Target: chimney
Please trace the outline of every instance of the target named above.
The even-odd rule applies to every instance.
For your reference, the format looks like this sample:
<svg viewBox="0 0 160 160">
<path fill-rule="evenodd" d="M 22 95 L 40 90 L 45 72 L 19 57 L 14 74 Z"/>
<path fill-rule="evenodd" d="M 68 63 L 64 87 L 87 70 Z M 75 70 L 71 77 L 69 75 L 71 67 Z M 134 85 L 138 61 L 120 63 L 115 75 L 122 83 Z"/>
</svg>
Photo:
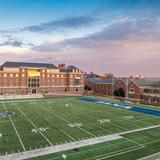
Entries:
<svg viewBox="0 0 160 160">
<path fill-rule="evenodd" d="M 65 69 L 65 64 L 59 64 L 58 67 L 60 69 Z"/>
</svg>

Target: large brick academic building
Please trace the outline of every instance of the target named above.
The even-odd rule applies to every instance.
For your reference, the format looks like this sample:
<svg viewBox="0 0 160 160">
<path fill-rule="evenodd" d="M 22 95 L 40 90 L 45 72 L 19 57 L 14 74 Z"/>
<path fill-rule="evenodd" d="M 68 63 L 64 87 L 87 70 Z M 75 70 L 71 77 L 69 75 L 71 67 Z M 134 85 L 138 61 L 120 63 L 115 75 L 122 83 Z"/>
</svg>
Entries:
<svg viewBox="0 0 160 160">
<path fill-rule="evenodd" d="M 65 64 L 60 64 L 57 68 L 55 65 L 46 63 L 34 63 L 14 62 L 6 62 L 0 66 L 0 95 L 7 95 L 28 94 L 35 94 L 39 93 L 44 94 L 82 94 L 84 89 L 84 73 L 80 70 L 74 66 L 72 65 L 65 67 Z"/>
</svg>

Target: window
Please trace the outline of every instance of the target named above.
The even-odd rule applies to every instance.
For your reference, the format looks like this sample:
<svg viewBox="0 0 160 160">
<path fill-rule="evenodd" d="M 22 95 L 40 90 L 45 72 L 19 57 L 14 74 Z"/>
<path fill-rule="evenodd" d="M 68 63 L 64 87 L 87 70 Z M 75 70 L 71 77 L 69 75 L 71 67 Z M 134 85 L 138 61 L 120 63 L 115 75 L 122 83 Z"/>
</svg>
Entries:
<svg viewBox="0 0 160 160">
<path fill-rule="evenodd" d="M 74 84 L 76 85 L 80 85 L 80 79 L 75 79 Z"/>
<path fill-rule="evenodd" d="M 65 92 L 69 91 L 67 90 L 69 89 L 65 88 Z"/>
<path fill-rule="evenodd" d="M 30 77 L 28 80 L 28 87 L 39 87 L 39 78 L 35 77 L 30 78 L 32 77 Z"/>
<path fill-rule="evenodd" d="M 18 74 L 16 74 L 16 77 L 18 77 Z"/>
<path fill-rule="evenodd" d="M 129 94 L 128 97 L 130 98 L 134 98 L 134 95 L 133 94 Z"/>
<path fill-rule="evenodd" d="M 22 74 L 22 77 L 25 77 L 25 74 Z"/>
<path fill-rule="evenodd" d="M 45 73 L 45 70 L 43 68 L 42 73 Z"/>
<path fill-rule="evenodd" d="M 10 68 L 5 67 L 2 69 L 6 72 L 13 72 L 11 73 L 15 72 L 19 72 L 19 68 L 12 68 L 8 67 Z"/>
<path fill-rule="evenodd" d="M 129 88 L 129 92 L 134 92 L 134 88 Z"/>
<path fill-rule="evenodd" d="M 76 90 L 77 93 L 79 91 L 77 87 Z"/>
<path fill-rule="evenodd" d="M 13 77 L 13 74 L 10 74 L 10 77 Z"/>
<path fill-rule="evenodd" d="M 22 69 L 22 72 L 25 72 L 25 69 Z"/>
</svg>

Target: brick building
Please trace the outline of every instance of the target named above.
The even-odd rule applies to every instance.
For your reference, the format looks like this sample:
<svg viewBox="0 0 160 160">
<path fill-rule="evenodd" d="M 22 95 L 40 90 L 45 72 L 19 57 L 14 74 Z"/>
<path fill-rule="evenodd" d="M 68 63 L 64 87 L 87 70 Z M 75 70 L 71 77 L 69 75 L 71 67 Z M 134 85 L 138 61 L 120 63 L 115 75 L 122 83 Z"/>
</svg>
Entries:
<svg viewBox="0 0 160 160">
<path fill-rule="evenodd" d="M 35 94 L 40 93 L 45 94 L 49 93 L 56 94 L 82 94 L 84 90 L 84 73 L 80 70 L 74 66 L 72 65 L 65 67 L 65 64 L 60 64 L 57 68 L 55 65 L 46 63 L 34 63 L 14 62 L 6 62 L 0 66 L 0 95 L 27 94 Z"/>
<path fill-rule="evenodd" d="M 144 103 L 149 104 L 159 104 L 160 106 L 160 79 L 154 78 L 145 78 L 141 79 L 135 79 L 131 80 L 131 81 L 128 85 L 128 99 Z"/>
<path fill-rule="evenodd" d="M 120 79 L 114 77 L 112 78 L 107 79 L 99 78 L 85 78 L 85 85 L 89 86 L 95 93 L 103 94 L 111 96 L 115 95 L 114 94 L 114 92 L 116 89 L 123 88 L 123 90 L 127 89 L 125 88 L 126 86 L 124 81 Z"/>
<path fill-rule="evenodd" d="M 110 79 L 97 78 L 93 78 L 87 77 L 89 78 L 85 78 L 85 85 L 87 85 L 95 92 L 93 93 L 105 94 L 103 95 L 113 96 L 116 89 L 122 88 L 124 90 L 125 94 L 125 99 L 134 102 L 139 102 L 147 104 L 153 104 L 160 105 L 160 79 L 152 78 L 129 78 L 131 79 L 125 78 L 123 79 L 114 77 Z"/>
</svg>

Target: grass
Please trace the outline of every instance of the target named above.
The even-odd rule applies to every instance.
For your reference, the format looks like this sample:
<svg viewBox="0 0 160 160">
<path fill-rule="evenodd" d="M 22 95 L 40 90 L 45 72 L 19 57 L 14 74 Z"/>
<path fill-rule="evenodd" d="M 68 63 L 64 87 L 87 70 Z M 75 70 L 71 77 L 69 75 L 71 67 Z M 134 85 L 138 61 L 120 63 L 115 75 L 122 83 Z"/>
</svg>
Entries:
<svg viewBox="0 0 160 160">
<path fill-rule="evenodd" d="M 31 101 L 1 101 L 0 106 L 0 112 L 9 111 L 15 112 L 14 115 L 4 117 L 0 117 L 0 133 L 3 135 L 0 139 L 0 154 L 2 155 L 20 152 L 25 150 L 29 150 L 59 144 L 68 143 L 72 141 L 76 141 L 121 132 L 160 124 L 160 117 L 145 114 L 111 107 L 100 104 L 82 101 L 75 97 L 68 98 L 44 99 L 39 99 Z M 127 134 L 121 139 L 99 144 L 80 148 L 79 150 L 71 150 L 54 154 L 42 156 L 43 157 L 33 158 L 38 160 L 53 159 L 59 160 L 62 159 L 62 154 L 65 153 L 68 155 L 68 159 L 74 160 L 95 159 L 121 159 L 130 160 L 140 158 L 160 151 L 160 128 L 155 128 L 155 129 Z M 110 122 L 101 123 L 99 120 L 110 120 Z M 132 116 L 133 118 L 129 119 L 123 118 L 127 116 Z"/>
</svg>

